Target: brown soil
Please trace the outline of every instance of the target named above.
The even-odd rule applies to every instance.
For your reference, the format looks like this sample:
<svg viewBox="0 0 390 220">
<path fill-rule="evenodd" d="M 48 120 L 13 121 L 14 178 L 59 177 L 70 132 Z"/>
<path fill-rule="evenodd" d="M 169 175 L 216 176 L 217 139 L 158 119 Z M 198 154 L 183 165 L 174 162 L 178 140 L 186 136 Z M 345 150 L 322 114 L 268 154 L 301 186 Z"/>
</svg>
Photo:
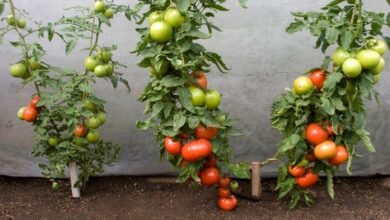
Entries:
<svg viewBox="0 0 390 220">
<path fill-rule="evenodd" d="M 44 179 L 0 177 L 0 219 L 115 219 L 199 219 L 312 219 L 390 219 L 390 188 L 385 184 L 390 180 L 383 178 L 347 178 L 337 179 L 335 185 L 336 197 L 333 201 L 326 194 L 325 180 L 312 189 L 316 195 L 313 208 L 306 207 L 302 202 L 295 210 L 288 210 L 288 200 L 278 201 L 276 193 L 272 191 L 276 179 L 269 179 L 263 180 L 263 194 L 260 202 L 253 202 L 239 198 L 239 206 L 235 211 L 228 213 L 220 211 L 217 207 L 216 188 L 193 190 L 173 183 L 171 178 L 110 177 L 92 179 L 87 187 L 82 193 L 82 199 L 73 199 L 70 194 L 68 181 L 62 181 L 60 190 L 52 190 L 50 181 Z M 241 182 L 242 185 L 248 185 L 248 182 Z"/>
</svg>

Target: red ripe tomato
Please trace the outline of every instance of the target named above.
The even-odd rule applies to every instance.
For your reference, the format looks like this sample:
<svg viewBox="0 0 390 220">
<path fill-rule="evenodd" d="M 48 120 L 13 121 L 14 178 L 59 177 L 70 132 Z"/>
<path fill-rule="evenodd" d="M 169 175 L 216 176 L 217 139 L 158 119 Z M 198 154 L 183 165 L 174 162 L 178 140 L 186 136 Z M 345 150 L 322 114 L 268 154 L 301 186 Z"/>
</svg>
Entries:
<svg viewBox="0 0 390 220">
<path fill-rule="evenodd" d="M 38 112 L 36 108 L 32 107 L 25 107 L 23 113 L 23 119 L 28 122 L 32 122 L 36 120 L 38 115 Z"/>
<path fill-rule="evenodd" d="M 326 130 L 329 136 L 333 136 L 335 134 L 333 128 L 332 124 L 328 121 L 324 121 L 323 124 L 325 127 L 326 125 Z"/>
<path fill-rule="evenodd" d="M 317 159 L 322 160 L 327 160 L 332 158 L 336 155 L 337 151 L 337 149 L 336 145 L 333 141 L 329 140 L 327 140 L 316 146 L 315 146 L 314 150 L 314 154 Z"/>
<path fill-rule="evenodd" d="M 193 73 L 196 78 L 197 83 L 199 88 L 204 89 L 202 90 L 206 90 L 207 89 L 208 81 L 206 76 L 204 72 L 200 71 L 196 71 Z"/>
<path fill-rule="evenodd" d="M 164 141 L 165 150 L 169 153 L 173 155 L 179 155 L 181 152 L 181 148 L 182 146 L 180 141 L 173 141 L 175 140 L 171 137 L 166 137 Z"/>
<path fill-rule="evenodd" d="M 40 100 L 40 96 L 37 95 L 33 97 L 30 101 L 29 106 L 34 108 L 38 108 L 37 105 L 37 104 Z"/>
<path fill-rule="evenodd" d="M 77 125 L 74 131 L 74 135 L 77 137 L 84 137 L 86 134 L 88 130 L 87 129 L 84 125 L 80 124 L 78 125 Z"/>
<path fill-rule="evenodd" d="M 308 125 L 308 126 L 305 133 L 307 141 L 314 146 L 319 144 L 323 142 L 328 139 L 328 134 L 326 130 L 322 128 L 319 124 L 315 123 L 312 123 Z"/>
<path fill-rule="evenodd" d="M 317 89 L 321 89 L 323 86 L 324 82 L 326 78 L 326 75 L 324 70 L 320 69 L 315 69 L 317 70 L 314 70 L 310 73 L 309 77 L 311 80 L 313 84 Z"/>
<path fill-rule="evenodd" d="M 221 210 L 226 211 L 230 211 L 234 209 L 237 205 L 237 199 L 233 196 L 228 197 L 230 198 L 220 198 L 218 202 L 218 205 Z"/>
<path fill-rule="evenodd" d="M 311 152 L 306 155 L 306 159 L 310 162 L 314 162 L 318 160 L 317 159 L 314 154 L 315 153 Z"/>
<path fill-rule="evenodd" d="M 203 138 L 209 140 L 216 136 L 218 132 L 218 129 L 214 127 L 205 127 L 201 125 L 198 125 L 195 129 L 195 137 L 199 139 Z"/>
<path fill-rule="evenodd" d="M 224 198 L 226 198 L 230 196 L 231 194 L 230 190 L 225 188 L 220 188 L 219 187 L 218 192 L 219 197 Z"/>
<path fill-rule="evenodd" d="M 231 182 L 230 178 L 228 177 L 224 177 L 220 179 L 219 184 L 220 188 L 226 188 L 224 189 L 228 188 Z"/>
<path fill-rule="evenodd" d="M 218 169 L 214 167 L 204 168 L 200 173 L 199 176 L 201 180 L 201 184 L 204 186 L 211 186 L 216 184 L 219 183 L 220 179 L 220 173 Z"/>
<path fill-rule="evenodd" d="M 318 174 L 314 173 L 311 169 L 308 169 L 304 175 L 300 177 L 295 177 L 295 180 L 299 187 L 303 188 L 307 188 L 313 185 L 317 182 L 319 178 Z"/>
<path fill-rule="evenodd" d="M 305 172 L 305 168 L 298 166 L 294 166 L 294 168 L 291 164 L 288 168 L 289 173 L 293 176 L 295 177 L 299 177 L 304 175 Z"/>
<path fill-rule="evenodd" d="M 349 155 L 348 151 L 344 146 L 340 145 L 337 146 L 337 151 L 336 155 L 332 158 L 328 160 L 328 163 L 335 166 L 338 166 L 344 163 L 348 160 Z"/>
<path fill-rule="evenodd" d="M 189 162 L 197 161 L 201 159 L 205 158 L 209 156 L 212 150 L 212 148 L 211 144 L 208 140 L 204 139 L 197 139 L 199 140 L 192 141 L 184 145 L 181 151 L 181 153 L 184 159 Z"/>
<path fill-rule="evenodd" d="M 217 161 L 214 154 L 212 153 L 211 153 L 204 165 L 205 168 L 210 167 L 216 167 L 217 165 Z"/>
</svg>

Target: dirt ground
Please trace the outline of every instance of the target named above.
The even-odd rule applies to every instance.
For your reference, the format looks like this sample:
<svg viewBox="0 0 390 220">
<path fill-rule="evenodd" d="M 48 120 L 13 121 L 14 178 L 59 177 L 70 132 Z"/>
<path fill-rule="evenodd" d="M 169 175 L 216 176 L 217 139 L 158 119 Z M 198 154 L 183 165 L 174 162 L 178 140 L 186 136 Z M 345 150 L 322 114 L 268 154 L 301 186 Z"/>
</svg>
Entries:
<svg viewBox="0 0 390 220">
<path fill-rule="evenodd" d="M 324 179 L 312 189 L 316 194 L 314 207 L 308 208 L 303 203 L 293 210 L 288 210 L 288 200 L 279 201 L 273 189 L 275 185 L 275 179 L 263 179 L 263 194 L 260 202 L 256 202 L 240 199 L 238 208 L 232 212 L 221 212 L 216 205 L 216 188 L 204 188 L 197 190 L 192 190 L 186 187 L 175 184 L 172 178 L 113 177 L 98 178 L 92 179 L 87 187 L 82 193 L 82 199 L 73 199 L 70 194 L 68 181 L 61 182 L 61 189 L 53 190 L 49 181 L 44 179 L 30 178 L 18 178 L 0 177 L 0 219 L 121 219 L 236 219 L 341 219 L 345 220 L 352 219 L 390 219 L 390 189 L 389 178 L 378 177 L 374 178 L 342 178 L 335 181 L 336 199 L 332 200 L 327 196 L 325 183 Z M 250 182 L 240 182 L 245 186 Z"/>
</svg>

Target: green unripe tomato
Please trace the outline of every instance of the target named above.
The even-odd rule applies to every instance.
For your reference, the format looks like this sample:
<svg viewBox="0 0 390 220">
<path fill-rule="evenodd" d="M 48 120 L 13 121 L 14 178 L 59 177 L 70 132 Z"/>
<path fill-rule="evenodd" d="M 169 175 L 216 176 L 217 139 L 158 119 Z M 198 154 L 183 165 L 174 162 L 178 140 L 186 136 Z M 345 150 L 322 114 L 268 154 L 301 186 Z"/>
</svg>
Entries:
<svg viewBox="0 0 390 220">
<path fill-rule="evenodd" d="M 31 69 L 31 70 L 35 70 L 41 68 L 41 63 L 38 61 L 33 57 L 28 60 L 28 64 Z"/>
<path fill-rule="evenodd" d="M 98 119 L 100 123 L 100 125 L 105 123 L 106 119 L 106 114 L 103 112 L 99 112 L 96 116 L 97 120 Z"/>
<path fill-rule="evenodd" d="M 60 186 L 58 182 L 52 182 L 52 188 L 54 189 L 58 189 Z"/>
<path fill-rule="evenodd" d="M 372 74 L 375 74 L 373 75 L 379 74 L 384 70 L 385 66 L 385 59 L 384 61 L 383 57 L 381 57 L 380 60 L 379 64 L 374 68 L 371 70 Z"/>
<path fill-rule="evenodd" d="M 106 49 L 100 49 L 98 53 L 98 56 L 101 60 L 102 61 L 105 63 L 107 63 L 111 60 L 112 56 L 112 54 L 110 50 Z"/>
<path fill-rule="evenodd" d="M 86 136 L 87 141 L 90 143 L 95 143 L 99 142 L 101 137 L 100 136 L 99 132 L 95 130 L 89 130 Z"/>
<path fill-rule="evenodd" d="M 89 56 L 84 60 L 84 64 L 85 68 L 86 69 L 90 71 L 94 71 L 95 67 L 99 64 L 98 60 L 97 60 L 93 57 Z"/>
<path fill-rule="evenodd" d="M 156 22 L 161 21 L 163 21 L 163 13 L 160 11 L 156 11 L 154 12 L 153 12 L 149 15 L 148 20 L 149 24 L 151 25 Z"/>
<path fill-rule="evenodd" d="M 9 71 L 12 76 L 18 78 L 24 78 L 28 76 L 29 75 L 28 70 L 25 64 L 23 63 L 17 63 L 12 65 L 11 64 Z"/>
<path fill-rule="evenodd" d="M 344 49 L 344 48 L 341 47 L 337 48 L 334 52 L 332 57 L 333 59 L 334 65 L 339 66 L 341 66 L 345 60 L 351 57 L 350 53 Z"/>
<path fill-rule="evenodd" d="M 110 8 L 106 9 L 104 12 L 104 16 L 108 19 L 109 19 L 113 18 L 114 14 L 114 10 Z"/>
<path fill-rule="evenodd" d="M 11 26 L 15 26 L 17 23 L 15 17 L 11 14 L 7 16 L 7 24 Z"/>
<path fill-rule="evenodd" d="M 374 81 L 373 84 L 377 84 L 377 83 L 380 79 L 381 78 L 381 74 L 378 74 L 373 76 L 374 77 Z"/>
<path fill-rule="evenodd" d="M 89 118 L 88 118 L 86 122 L 86 126 L 91 129 L 96 129 L 101 125 L 100 120 L 96 117 L 91 117 Z"/>
<path fill-rule="evenodd" d="M 354 78 L 360 75 L 362 70 L 362 67 L 360 63 L 357 59 L 353 58 L 347 58 L 349 59 L 345 60 L 342 66 L 343 74 L 350 78 Z"/>
<path fill-rule="evenodd" d="M 376 45 L 373 46 L 372 49 L 379 53 L 382 57 L 388 49 L 388 46 L 386 42 L 382 40 L 375 40 L 376 44 Z"/>
<path fill-rule="evenodd" d="M 103 77 L 107 76 L 107 70 L 105 66 L 106 65 L 97 65 L 94 70 L 95 75 L 98 77 Z"/>
<path fill-rule="evenodd" d="M 53 147 L 57 145 L 58 143 L 58 139 L 55 137 L 50 137 L 48 140 L 48 144 Z"/>
<path fill-rule="evenodd" d="M 215 90 L 208 90 L 206 93 L 205 98 L 205 102 L 206 108 L 210 110 L 214 110 L 217 109 L 221 101 L 221 96 L 219 92 Z"/>
<path fill-rule="evenodd" d="M 216 119 L 220 124 L 224 124 L 226 119 L 226 115 L 218 115 L 216 118 Z"/>
<path fill-rule="evenodd" d="M 18 19 L 17 22 L 17 27 L 21 28 L 22 29 L 26 27 L 26 20 L 22 18 L 20 19 Z"/>
<path fill-rule="evenodd" d="M 299 164 L 298 165 L 298 166 L 305 167 L 310 163 L 309 160 L 308 160 L 305 158 L 303 158 Z"/>
<path fill-rule="evenodd" d="M 94 11 L 97 13 L 103 13 L 106 9 L 106 5 L 104 1 L 99 0 L 95 2 L 94 7 Z"/>
<path fill-rule="evenodd" d="M 293 91 L 298 95 L 303 95 L 309 93 L 314 87 L 314 86 L 310 78 L 305 76 L 301 76 L 294 80 L 293 87 Z"/>
<path fill-rule="evenodd" d="M 202 89 L 195 87 L 190 87 L 191 99 L 193 105 L 196 106 L 202 106 L 204 104 L 205 100 L 205 95 Z"/>
<path fill-rule="evenodd" d="M 171 26 L 168 24 L 164 22 L 159 21 L 152 24 L 150 28 L 150 35 L 152 40 L 162 43 L 169 41 L 171 39 L 173 31 Z"/>
<path fill-rule="evenodd" d="M 104 65 L 106 69 L 106 76 L 111 76 L 114 72 L 114 65 L 110 63 Z"/>
<path fill-rule="evenodd" d="M 376 67 L 379 63 L 381 58 L 378 52 L 375 51 L 370 49 L 366 49 L 358 52 L 356 56 L 357 59 L 360 63 L 363 69 L 372 69 Z"/>
<path fill-rule="evenodd" d="M 98 109 L 97 108 L 96 104 L 95 104 L 91 101 L 90 100 L 86 100 L 84 103 L 83 108 L 89 111 L 94 112 Z"/>
<path fill-rule="evenodd" d="M 165 11 L 164 16 L 164 22 L 168 23 L 170 26 L 174 28 L 178 28 L 183 24 L 185 20 L 184 16 L 182 16 L 179 10 L 175 8 L 169 8 Z"/>
</svg>

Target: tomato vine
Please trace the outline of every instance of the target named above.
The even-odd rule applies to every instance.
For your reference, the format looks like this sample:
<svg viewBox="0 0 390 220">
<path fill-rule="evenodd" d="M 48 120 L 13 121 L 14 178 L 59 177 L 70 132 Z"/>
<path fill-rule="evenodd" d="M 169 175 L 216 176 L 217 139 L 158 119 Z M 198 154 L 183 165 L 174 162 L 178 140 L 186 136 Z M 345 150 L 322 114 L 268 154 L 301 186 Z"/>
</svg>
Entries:
<svg viewBox="0 0 390 220">
<path fill-rule="evenodd" d="M 112 51 L 116 49 L 115 45 L 108 47 L 99 46 L 99 36 L 102 32 L 102 25 L 110 26 L 110 20 L 116 12 L 117 8 L 124 12 L 124 8 L 99 0 L 94 2 L 94 9 L 78 6 L 68 9 L 77 12 L 71 17 L 63 17 L 55 22 L 51 22 L 46 25 L 38 22 L 26 23 L 26 12 L 15 7 L 12 0 L 2 0 L 0 4 L 1 13 L 5 3 L 9 4 L 10 14 L 5 19 L 8 25 L 0 29 L 0 38 L 12 31 L 16 32 L 19 40 L 10 42 L 13 46 L 22 49 L 22 58 L 10 67 L 11 76 L 22 79 L 22 85 L 34 84 L 36 91 L 27 107 L 21 108 L 18 112 L 18 117 L 32 123 L 34 127 L 34 141 L 33 156 L 38 157 L 45 157 L 47 161 L 39 164 L 44 176 L 52 180 L 54 189 L 59 186 L 55 179 L 64 177 L 65 170 L 70 162 L 75 161 L 80 171 L 78 186 L 84 186 L 90 177 L 103 171 L 103 165 L 112 163 L 118 158 L 119 146 L 109 141 L 102 141 L 98 129 L 106 120 L 104 105 L 105 101 L 94 95 L 93 83 L 99 78 L 110 79 L 115 89 L 120 81 L 130 90 L 129 84 L 116 69 L 125 66 L 112 59 Z M 40 38 L 45 37 L 50 41 L 55 37 L 59 37 L 65 44 L 65 54 L 71 53 L 80 39 L 89 39 L 88 56 L 85 62 L 85 70 L 80 72 L 69 68 L 63 68 L 49 64 L 44 61 L 45 49 L 37 42 L 29 42 L 28 38 L 35 35 Z"/>
<path fill-rule="evenodd" d="M 384 25 L 390 26 L 390 13 L 373 12 L 364 10 L 362 0 L 334 0 L 322 8 L 322 12 L 296 12 L 292 13 L 295 19 L 286 30 L 289 34 L 308 29 L 312 35 L 317 38 L 315 47 L 321 49 L 324 54 L 331 45 L 340 46 L 334 52 L 332 57 L 326 56 L 321 67 L 313 68 L 294 81 L 294 89 L 286 92 L 272 104 L 272 126 L 283 134 L 283 139 L 279 146 L 277 157 L 285 157 L 287 164 L 281 164 L 279 168 L 278 182 L 276 187 L 279 191 L 279 199 L 291 194 L 290 208 L 296 207 L 300 199 L 304 199 L 307 205 L 312 205 L 311 193 L 308 188 L 317 182 L 319 173 L 323 171 L 327 177 L 327 187 L 330 197 L 334 198 L 333 177 L 340 169 L 341 164 L 346 163 L 346 170 L 350 174 L 353 157 L 359 156 L 357 146 L 360 141 L 370 153 L 375 151 L 366 128 L 366 109 L 364 101 L 375 97 L 379 102 L 379 93 L 374 90 L 374 86 L 380 78 L 380 73 L 384 67 L 384 60 L 381 56 L 387 49 L 386 42 L 376 37 L 381 35 L 388 43 L 390 38 L 383 36 L 382 29 Z M 333 62 L 332 66 L 328 65 Z"/>
<path fill-rule="evenodd" d="M 218 108 L 222 97 L 218 91 L 207 88 L 207 73 L 211 71 L 211 64 L 215 65 L 219 71 L 224 72 L 228 70 L 220 55 L 210 51 L 196 41 L 203 39 L 209 39 L 214 30 L 221 31 L 210 20 L 217 11 L 227 11 L 220 0 L 161 0 L 141 0 L 133 9 L 140 14 L 136 22 L 141 25 L 147 20 L 150 27 L 137 28 L 137 32 L 141 35 L 141 39 L 133 52 L 144 58 L 137 64 L 144 68 L 148 68 L 151 74 L 149 82 L 139 100 L 146 103 L 145 113 L 149 117 L 145 120 L 137 122 L 137 127 L 144 130 L 154 128 L 161 158 L 165 156 L 170 163 L 179 169 L 178 183 L 192 182 L 201 182 L 199 176 L 209 167 L 217 167 L 240 178 L 248 178 L 248 167 L 246 163 L 232 163 L 232 150 L 229 144 L 229 136 L 237 134 L 233 127 L 233 121 L 229 115 Z M 239 1 L 245 6 L 245 1 Z"/>
</svg>

